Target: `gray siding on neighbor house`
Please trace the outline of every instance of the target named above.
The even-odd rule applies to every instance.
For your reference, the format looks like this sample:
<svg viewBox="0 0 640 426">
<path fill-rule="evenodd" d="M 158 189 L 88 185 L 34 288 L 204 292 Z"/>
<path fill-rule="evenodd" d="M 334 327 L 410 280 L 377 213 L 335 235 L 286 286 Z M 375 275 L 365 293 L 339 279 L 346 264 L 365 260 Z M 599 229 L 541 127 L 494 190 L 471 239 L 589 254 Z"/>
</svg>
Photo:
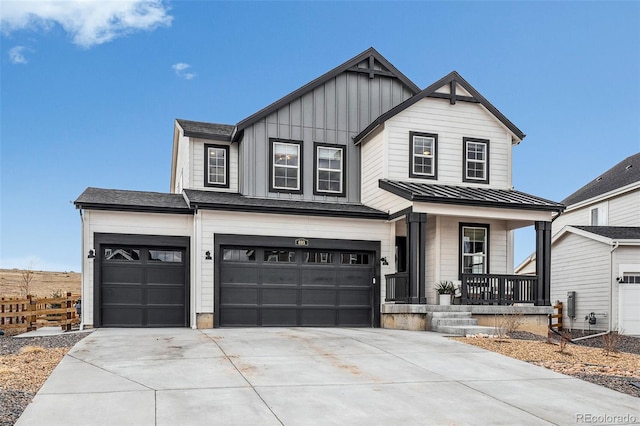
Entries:
<svg viewBox="0 0 640 426">
<path fill-rule="evenodd" d="M 353 144 L 352 138 L 383 113 L 410 97 L 414 93 L 398 79 L 380 75 L 370 78 L 368 74 L 347 71 L 337 75 L 318 87 L 285 105 L 271 114 L 246 128 L 240 144 L 240 163 L 246 166 L 240 168 L 240 193 L 248 196 L 311 200 L 330 202 L 360 202 L 359 148 Z M 269 138 L 303 140 L 303 194 L 269 193 Z M 313 185 L 314 161 L 314 143 L 338 144 L 346 146 L 346 197 L 315 195 Z"/>
</svg>

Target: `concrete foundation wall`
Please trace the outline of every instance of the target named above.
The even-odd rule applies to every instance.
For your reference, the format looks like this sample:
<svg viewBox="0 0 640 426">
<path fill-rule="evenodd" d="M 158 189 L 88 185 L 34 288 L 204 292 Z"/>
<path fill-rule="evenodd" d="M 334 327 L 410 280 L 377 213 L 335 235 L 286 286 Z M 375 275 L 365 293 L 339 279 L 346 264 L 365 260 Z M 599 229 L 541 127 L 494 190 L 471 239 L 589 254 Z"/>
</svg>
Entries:
<svg viewBox="0 0 640 426">
<path fill-rule="evenodd" d="M 545 315 L 524 315 L 522 318 L 522 324 L 516 329 L 519 331 L 524 331 L 533 333 L 544 336 L 547 336 L 548 324 L 548 317 Z M 478 325 L 482 326 L 499 327 L 504 323 L 503 315 L 472 315 L 472 317 L 478 321 Z"/>
</svg>

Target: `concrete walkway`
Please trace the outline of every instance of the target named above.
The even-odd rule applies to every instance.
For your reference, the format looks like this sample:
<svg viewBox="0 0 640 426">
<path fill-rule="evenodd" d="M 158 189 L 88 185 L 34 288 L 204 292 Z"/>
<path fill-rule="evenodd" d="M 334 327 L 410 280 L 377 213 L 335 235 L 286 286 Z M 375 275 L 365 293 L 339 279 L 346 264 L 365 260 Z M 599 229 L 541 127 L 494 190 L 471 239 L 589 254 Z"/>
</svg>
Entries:
<svg viewBox="0 0 640 426">
<path fill-rule="evenodd" d="M 640 399 L 455 341 L 435 333 L 379 329 L 251 328 L 201 330 L 179 329 L 99 329 L 78 343 L 61 362 L 19 420 L 17 425 L 345 425 L 512 425 L 640 424 Z"/>
</svg>

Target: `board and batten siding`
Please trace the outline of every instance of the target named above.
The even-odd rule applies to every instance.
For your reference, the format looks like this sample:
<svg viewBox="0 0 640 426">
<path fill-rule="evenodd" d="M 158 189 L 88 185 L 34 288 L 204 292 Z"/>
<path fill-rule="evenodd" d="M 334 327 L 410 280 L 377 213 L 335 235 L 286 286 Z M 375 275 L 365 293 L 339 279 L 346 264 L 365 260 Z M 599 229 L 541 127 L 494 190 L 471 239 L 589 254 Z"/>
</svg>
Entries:
<svg viewBox="0 0 640 426">
<path fill-rule="evenodd" d="M 461 102 L 451 105 L 448 100 L 425 98 L 385 122 L 386 161 L 385 178 L 396 180 L 470 186 L 475 185 L 463 181 L 463 138 L 476 138 L 489 140 L 489 184 L 480 186 L 504 189 L 512 188 L 511 165 L 512 136 L 506 127 L 502 124 L 480 104 Z M 437 153 L 437 180 L 429 180 L 409 177 L 409 135 L 411 131 L 438 134 Z"/>
<path fill-rule="evenodd" d="M 120 212 L 93 210 L 84 210 L 83 221 L 83 271 L 82 275 L 83 319 L 85 325 L 92 326 L 94 315 L 93 309 L 94 305 L 94 266 L 95 260 L 87 258 L 86 253 L 90 249 L 94 249 L 94 233 L 128 234 L 139 235 L 191 236 L 193 228 L 193 219 L 192 215 L 176 214 L 162 214 L 127 212 Z M 192 292 L 195 279 L 195 272 L 193 267 L 190 267 L 190 280 L 192 284 Z M 194 255 L 190 256 L 192 266 L 194 261 Z M 193 252 L 193 239 L 191 239 L 191 252 Z M 190 310 L 193 314 L 193 305 Z M 100 252 L 95 254 L 100 257 Z"/>
<path fill-rule="evenodd" d="M 289 103 L 265 118 L 244 129 L 244 135 L 241 143 L 240 156 L 243 163 L 240 192 L 248 196 L 293 199 L 341 203 L 346 202 L 360 203 L 360 148 L 353 144 L 352 138 L 383 113 L 410 97 L 412 93 L 397 79 L 381 76 L 370 79 L 366 74 L 345 72 Z M 269 138 L 296 140 L 303 141 L 303 194 L 269 193 L 269 170 L 271 163 L 269 156 Z M 314 195 L 313 162 L 315 142 L 342 145 L 346 148 L 346 198 L 327 195 Z"/>
<path fill-rule="evenodd" d="M 563 325 L 572 328 L 581 329 L 590 327 L 583 319 L 592 312 L 596 313 L 597 323 L 590 328 L 594 330 L 606 330 L 608 325 L 609 295 L 611 274 L 610 255 L 610 247 L 606 244 L 571 233 L 568 233 L 554 244 L 551 265 L 551 302 L 558 300 L 566 304 L 568 291 L 576 291 L 576 316 L 572 323 L 568 317 L 566 308 L 563 312 Z"/>
<path fill-rule="evenodd" d="M 210 249 L 213 253 L 214 243 L 214 235 L 219 234 L 232 234 L 256 236 L 272 236 L 298 238 L 312 238 L 377 241 L 381 241 L 381 256 L 393 260 L 393 253 L 395 230 L 393 225 L 385 221 L 328 217 L 295 216 L 272 214 L 261 214 L 258 219 L 255 214 L 248 213 L 200 210 L 199 239 L 200 246 L 199 253 Z M 201 312 L 214 313 L 214 273 L 219 255 L 215 254 L 212 261 L 202 262 L 199 272 L 201 279 L 201 287 L 198 293 L 201 298 L 198 304 L 201 308 Z M 387 266 L 381 266 L 381 277 L 393 272 L 393 261 Z M 380 286 L 384 294 L 384 281 Z M 379 258 L 373 260 L 379 263 Z"/>
<path fill-rule="evenodd" d="M 190 186 L 191 189 L 204 190 L 209 190 L 219 192 L 227 192 L 238 193 L 238 165 L 239 161 L 238 148 L 238 144 L 221 141 L 217 141 L 192 138 L 191 151 L 192 175 L 193 179 Z M 206 187 L 204 183 L 205 181 L 205 145 L 229 146 L 229 157 L 228 161 L 229 173 L 229 188 Z"/>
</svg>

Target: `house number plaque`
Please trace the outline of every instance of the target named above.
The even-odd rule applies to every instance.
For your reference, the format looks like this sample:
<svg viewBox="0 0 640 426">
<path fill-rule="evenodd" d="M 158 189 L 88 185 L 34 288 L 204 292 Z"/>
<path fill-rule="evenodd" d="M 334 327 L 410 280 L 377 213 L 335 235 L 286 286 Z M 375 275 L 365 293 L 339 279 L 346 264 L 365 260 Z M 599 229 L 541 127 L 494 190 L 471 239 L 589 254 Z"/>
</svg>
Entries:
<svg viewBox="0 0 640 426">
<path fill-rule="evenodd" d="M 301 238 L 295 240 L 295 245 L 298 246 L 308 246 L 309 244 L 308 240 Z"/>
</svg>

